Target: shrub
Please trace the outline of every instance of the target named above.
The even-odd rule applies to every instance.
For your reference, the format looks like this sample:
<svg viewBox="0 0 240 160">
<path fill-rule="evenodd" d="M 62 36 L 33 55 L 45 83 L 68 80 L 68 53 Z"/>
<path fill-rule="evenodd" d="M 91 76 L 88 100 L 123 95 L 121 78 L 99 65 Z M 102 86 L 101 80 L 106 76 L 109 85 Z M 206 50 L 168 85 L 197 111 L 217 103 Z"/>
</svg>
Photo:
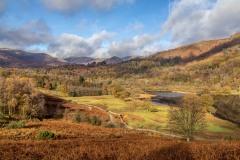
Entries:
<svg viewBox="0 0 240 160">
<path fill-rule="evenodd" d="M 160 131 L 162 127 L 163 126 L 156 126 L 155 129 L 156 131 Z"/>
<path fill-rule="evenodd" d="M 101 125 L 101 120 L 96 116 L 92 116 L 88 118 L 90 119 L 89 120 L 90 124 L 98 126 Z"/>
<path fill-rule="evenodd" d="M 233 141 L 233 139 L 230 135 L 228 138 L 227 136 L 227 141 Z"/>
<path fill-rule="evenodd" d="M 86 120 L 85 114 L 80 112 L 80 110 L 76 110 L 73 116 L 73 117 L 72 121 L 75 122 L 85 122 Z"/>
<path fill-rule="evenodd" d="M 52 139 L 52 141 L 55 137 L 55 134 L 53 132 L 45 131 L 40 131 L 40 133 L 39 131 L 35 137 L 36 140 L 47 140 Z"/>
<path fill-rule="evenodd" d="M 4 119 L 5 118 L 4 115 L 0 114 L 0 119 Z"/>
<path fill-rule="evenodd" d="M 26 121 L 13 121 L 11 122 L 4 128 L 9 129 L 13 129 L 20 128 L 24 128 L 25 126 Z"/>
<path fill-rule="evenodd" d="M 115 128 L 115 125 L 111 122 L 106 122 L 108 123 L 104 123 L 103 126 L 105 128 Z"/>
<path fill-rule="evenodd" d="M 73 121 L 74 122 L 81 122 L 81 115 L 80 114 L 76 114 L 75 116 L 74 114 Z"/>
</svg>

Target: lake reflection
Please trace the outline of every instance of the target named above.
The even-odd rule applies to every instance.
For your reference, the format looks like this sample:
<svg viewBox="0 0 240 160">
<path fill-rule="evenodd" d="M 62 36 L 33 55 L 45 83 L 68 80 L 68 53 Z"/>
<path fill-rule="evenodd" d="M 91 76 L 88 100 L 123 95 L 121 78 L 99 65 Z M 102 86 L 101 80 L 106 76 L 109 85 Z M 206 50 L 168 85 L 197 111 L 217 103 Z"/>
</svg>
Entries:
<svg viewBox="0 0 240 160">
<path fill-rule="evenodd" d="M 169 106 L 171 104 L 175 104 L 186 95 L 182 93 L 172 92 L 158 92 L 154 94 L 158 95 L 156 96 L 151 99 L 152 103 L 160 106 Z"/>
</svg>

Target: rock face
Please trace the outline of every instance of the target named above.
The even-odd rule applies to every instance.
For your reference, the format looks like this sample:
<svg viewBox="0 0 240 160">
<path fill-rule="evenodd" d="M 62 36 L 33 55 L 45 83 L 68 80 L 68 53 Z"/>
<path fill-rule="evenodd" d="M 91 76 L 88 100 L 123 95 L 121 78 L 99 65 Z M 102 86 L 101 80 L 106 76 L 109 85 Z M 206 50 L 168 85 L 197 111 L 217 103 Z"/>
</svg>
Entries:
<svg viewBox="0 0 240 160">
<path fill-rule="evenodd" d="M 48 66 L 55 66 L 67 64 L 65 63 L 67 62 L 61 59 L 55 58 L 51 56 L 44 53 L 32 53 L 24 51 L 11 49 L 1 48 L 0 49 L 0 65 L 1 67 L 20 68 L 34 68 Z"/>
</svg>

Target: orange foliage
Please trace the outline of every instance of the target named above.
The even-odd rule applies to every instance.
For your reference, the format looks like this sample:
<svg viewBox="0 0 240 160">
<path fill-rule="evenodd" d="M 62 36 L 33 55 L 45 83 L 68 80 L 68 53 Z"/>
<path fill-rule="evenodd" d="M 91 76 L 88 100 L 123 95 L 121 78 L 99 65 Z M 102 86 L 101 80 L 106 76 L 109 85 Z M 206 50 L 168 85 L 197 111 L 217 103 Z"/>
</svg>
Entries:
<svg viewBox="0 0 240 160">
<path fill-rule="evenodd" d="M 110 129 L 79 123 L 70 123 L 63 121 L 47 121 L 27 123 L 27 128 L 23 129 L 10 130 L 10 132 L 16 132 L 21 136 L 25 132 L 30 132 L 33 137 L 37 131 L 45 129 L 50 130 L 62 136 L 59 140 L 47 140 L 41 141 L 33 140 L 30 135 L 29 140 L 0 140 L 0 159 L 77 159 L 144 159 L 170 159 L 168 160 L 177 159 L 191 159 L 200 160 L 211 159 L 218 160 L 219 159 L 240 160 L 240 142 L 204 142 L 200 141 L 188 143 L 180 140 L 163 138 L 155 134 L 149 134 L 141 132 L 118 129 Z M 4 130 L 0 130 L 1 134 Z"/>
</svg>

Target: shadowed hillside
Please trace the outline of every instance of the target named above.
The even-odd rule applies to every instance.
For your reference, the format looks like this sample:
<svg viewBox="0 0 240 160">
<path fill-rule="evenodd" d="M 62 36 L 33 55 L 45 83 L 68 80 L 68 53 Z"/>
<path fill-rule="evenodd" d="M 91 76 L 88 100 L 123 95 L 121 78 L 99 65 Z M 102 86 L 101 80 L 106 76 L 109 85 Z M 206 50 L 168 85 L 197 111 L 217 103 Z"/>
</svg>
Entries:
<svg viewBox="0 0 240 160">
<path fill-rule="evenodd" d="M 154 60 L 164 59 L 171 58 L 179 56 L 183 59 L 184 62 L 190 62 L 196 60 L 202 60 L 207 58 L 211 56 L 221 52 L 225 50 L 224 49 L 235 47 L 235 46 L 240 45 L 240 33 L 237 33 L 229 38 L 225 39 L 216 40 L 204 41 L 197 43 L 184 46 L 174 49 L 157 53 L 149 57 L 149 59 Z"/>
<path fill-rule="evenodd" d="M 65 61 L 57 58 L 51 57 L 51 56 L 44 53 L 32 53 L 19 50 L 9 49 L 3 48 L 1 49 L 0 50 L 0 66 L 5 67 L 22 68 L 37 67 L 52 66 L 62 65 L 66 63 Z"/>
</svg>

